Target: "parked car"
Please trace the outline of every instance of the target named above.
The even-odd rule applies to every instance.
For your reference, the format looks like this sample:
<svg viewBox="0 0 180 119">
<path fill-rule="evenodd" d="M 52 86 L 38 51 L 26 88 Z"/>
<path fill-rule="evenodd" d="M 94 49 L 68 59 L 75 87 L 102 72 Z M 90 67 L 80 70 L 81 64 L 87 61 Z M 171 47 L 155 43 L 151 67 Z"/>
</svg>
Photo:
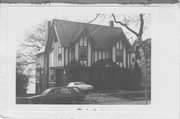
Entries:
<svg viewBox="0 0 180 119">
<path fill-rule="evenodd" d="M 71 82 L 66 86 L 69 87 L 77 87 L 84 91 L 89 91 L 93 89 L 93 86 L 85 83 L 83 82 Z"/>
<path fill-rule="evenodd" d="M 28 101 L 34 104 L 39 104 L 37 103 L 44 104 L 67 104 L 80 103 L 84 100 L 85 96 L 86 96 L 84 92 L 82 91 L 77 87 L 53 87 L 55 88 L 50 88 L 46 90 L 40 95 L 38 95 L 30 97 L 27 98 Z"/>
</svg>

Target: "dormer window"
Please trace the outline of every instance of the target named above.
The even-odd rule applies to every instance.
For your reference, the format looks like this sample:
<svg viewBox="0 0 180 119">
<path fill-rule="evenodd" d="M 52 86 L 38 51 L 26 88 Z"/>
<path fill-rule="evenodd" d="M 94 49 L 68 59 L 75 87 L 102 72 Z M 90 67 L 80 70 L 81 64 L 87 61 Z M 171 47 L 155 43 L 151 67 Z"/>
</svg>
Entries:
<svg viewBox="0 0 180 119">
<path fill-rule="evenodd" d="M 116 49 L 116 62 L 123 62 L 123 50 L 121 49 Z"/>
<path fill-rule="evenodd" d="M 80 46 L 79 51 L 79 60 L 87 60 L 87 47 L 83 46 Z"/>
</svg>

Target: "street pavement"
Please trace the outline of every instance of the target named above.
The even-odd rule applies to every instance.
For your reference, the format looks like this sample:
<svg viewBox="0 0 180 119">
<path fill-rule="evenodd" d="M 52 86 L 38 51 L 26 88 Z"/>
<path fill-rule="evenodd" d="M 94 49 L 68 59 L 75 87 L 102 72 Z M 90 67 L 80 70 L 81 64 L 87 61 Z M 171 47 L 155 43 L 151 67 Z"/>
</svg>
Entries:
<svg viewBox="0 0 180 119">
<path fill-rule="evenodd" d="M 145 95 L 145 91 L 132 91 L 120 90 L 120 91 L 104 92 L 93 92 L 87 95 L 85 100 L 87 100 L 85 101 L 91 104 L 126 104 L 124 105 L 129 104 L 146 104 Z M 147 104 L 150 104 L 150 91 L 148 91 L 148 97 Z"/>
</svg>

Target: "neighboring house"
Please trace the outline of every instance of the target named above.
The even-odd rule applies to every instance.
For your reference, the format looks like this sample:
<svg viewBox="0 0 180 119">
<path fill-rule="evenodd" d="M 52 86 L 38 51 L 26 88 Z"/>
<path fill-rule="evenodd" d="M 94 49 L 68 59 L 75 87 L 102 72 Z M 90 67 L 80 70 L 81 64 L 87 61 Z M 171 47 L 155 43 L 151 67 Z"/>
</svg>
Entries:
<svg viewBox="0 0 180 119">
<path fill-rule="evenodd" d="M 37 59 L 36 60 L 36 93 L 41 93 L 42 91 L 42 84 L 41 84 L 43 79 L 43 75 L 44 63 L 44 47 L 43 47 L 40 52 L 36 55 Z"/>
<path fill-rule="evenodd" d="M 91 84 L 98 88 L 98 86 L 105 87 L 112 87 L 119 80 L 124 80 L 128 77 L 123 77 L 126 75 L 130 75 L 131 71 L 135 64 L 134 58 L 134 54 L 133 49 L 122 29 L 118 27 L 114 27 L 112 20 L 109 26 L 98 25 L 69 21 L 55 19 L 51 22 L 48 22 L 48 39 L 45 47 L 44 58 L 44 67 L 43 71 L 44 75 L 43 83 L 44 87 L 43 90 L 49 87 L 60 86 L 66 86 L 69 82 L 74 81 L 78 81 L 80 80 Z M 69 73 L 68 66 L 74 62 L 77 62 L 84 67 L 83 70 L 79 70 L 73 75 Z M 80 77 L 78 78 L 75 76 L 79 73 Z M 72 68 L 69 69 L 72 70 Z"/>
</svg>

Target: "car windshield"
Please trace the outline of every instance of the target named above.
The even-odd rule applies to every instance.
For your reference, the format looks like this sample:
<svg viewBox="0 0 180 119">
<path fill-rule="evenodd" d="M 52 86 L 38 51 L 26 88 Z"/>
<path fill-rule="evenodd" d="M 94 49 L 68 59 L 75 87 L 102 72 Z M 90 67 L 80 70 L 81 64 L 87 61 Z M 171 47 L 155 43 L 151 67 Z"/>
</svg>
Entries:
<svg viewBox="0 0 180 119">
<path fill-rule="evenodd" d="M 42 95 L 46 95 L 51 89 L 46 89 L 42 94 Z"/>
</svg>

